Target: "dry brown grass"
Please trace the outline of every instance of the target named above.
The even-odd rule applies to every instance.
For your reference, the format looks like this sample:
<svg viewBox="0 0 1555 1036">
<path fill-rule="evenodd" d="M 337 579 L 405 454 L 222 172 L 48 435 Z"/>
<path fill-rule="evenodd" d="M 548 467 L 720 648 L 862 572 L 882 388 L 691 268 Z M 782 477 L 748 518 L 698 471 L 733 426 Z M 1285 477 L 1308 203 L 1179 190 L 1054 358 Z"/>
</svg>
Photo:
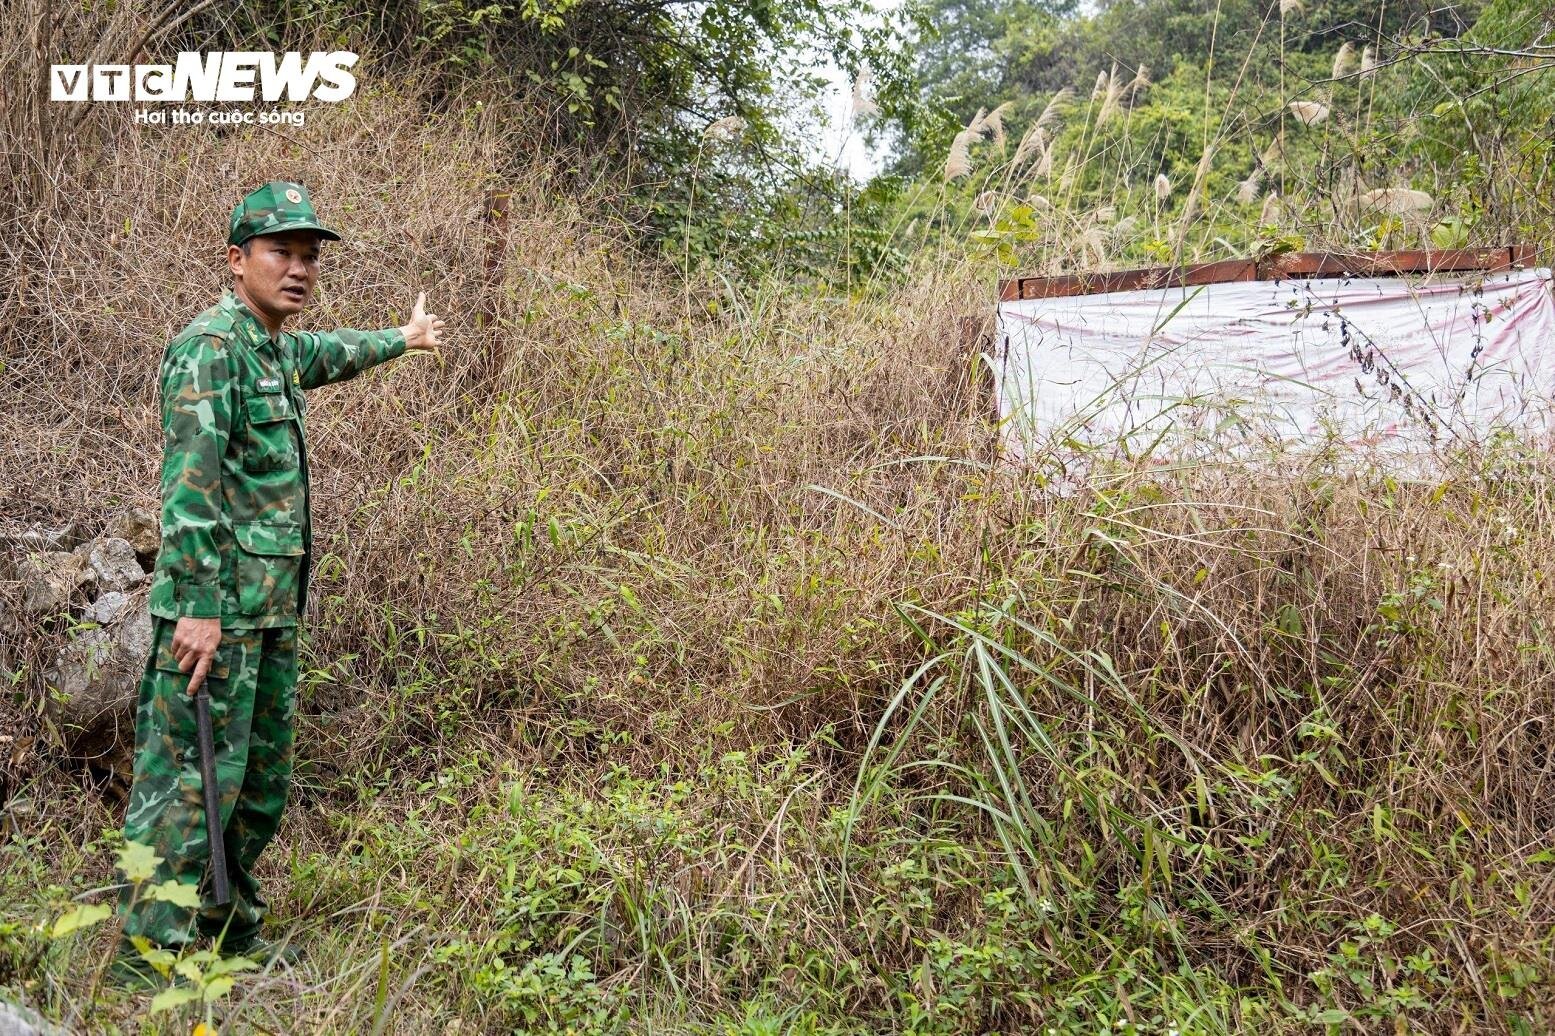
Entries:
<svg viewBox="0 0 1555 1036">
<path fill-rule="evenodd" d="M 828 572 L 847 593 L 813 607 L 873 610 L 899 587 L 907 539 L 852 526 L 858 511 L 812 484 L 886 508 L 933 514 L 953 505 L 920 464 L 868 470 L 880 461 L 925 451 L 969 409 L 954 393 L 965 290 L 955 283 L 926 285 L 931 320 L 875 306 L 798 301 L 761 290 L 692 286 L 689 295 L 598 218 L 612 200 L 553 174 L 555 156 L 519 158 L 534 112 L 490 96 L 451 103 L 452 115 L 427 116 L 413 83 L 366 89 L 344 106 L 315 108 L 304 131 L 135 129 L 121 110 L 93 115 L 103 148 L 57 166 L 28 209 L 13 214 L 3 250 L 12 303 L 5 315 L 5 516 L 16 526 L 69 516 L 92 529 L 126 502 L 155 507 L 160 448 L 155 377 L 162 344 L 224 287 L 223 230 L 231 204 L 255 183 L 281 176 L 303 180 L 347 239 L 326 254 L 320 297 L 307 326 L 393 326 L 420 289 L 456 330 L 441 362 L 411 358 L 319 395 L 309 428 L 320 551 L 314 643 L 322 657 L 358 657 L 346 688 L 386 677 L 370 646 L 388 612 L 446 629 L 499 617 L 525 671 L 484 673 L 476 693 L 574 689 L 600 678 L 599 700 L 627 710 L 634 722 L 696 690 L 712 717 L 781 698 L 831 660 L 828 645 L 793 644 L 790 627 L 820 620 L 804 613 L 776 618 L 738 660 L 725 645 L 748 631 L 753 592 L 777 548 L 784 564 Z M 649 665 L 626 684 L 618 645 L 586 618 L 602 601 L 620 603 L 622 585 L 636 591 L 652 634 Z M 501 241 L 484 219 L 486 191 L 497 186 L 514 194 Z M 23 638 L 33 690 L 47 641 Z M 867 571 L 853 571 L 852 538 L 868 542 Z M 513 524 L 532 521 L 535 544 L 515 546 Z"/>
</svg>

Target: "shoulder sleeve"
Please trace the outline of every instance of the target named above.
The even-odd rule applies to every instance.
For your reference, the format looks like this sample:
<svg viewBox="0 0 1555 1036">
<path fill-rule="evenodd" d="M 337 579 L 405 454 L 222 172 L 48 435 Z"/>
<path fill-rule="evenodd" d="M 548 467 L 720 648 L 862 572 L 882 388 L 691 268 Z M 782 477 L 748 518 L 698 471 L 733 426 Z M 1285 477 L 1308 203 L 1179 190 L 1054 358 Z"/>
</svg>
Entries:
<svg viewBox="0 0 1555 1036">
<path fill-rule="evenodd" d="M 306 389 L 348 380 L 364 370 L 405 353 L 406 343 L 403 333 L 397 328 L 368 331 L 343 329 L 332 332 L 290 332 L 286 335 L 291 341 L 302 387 Z"/>
<path fill-rule="evenodd" d="M 220 618 L 221 610 L 219 531 L 223 505 L 222 467 L 229 439 L 236 394 L 226 345 L 219 335 L 203 334 L 173 341 L 166 351 L 161 370 L 161 390 L 164 448 L 161 477 L 162 515 L 161 547 L 156 567 L 159 576 L 171 585 L 171 601 L 156 602 L 176 616 Z"/>
</svg>

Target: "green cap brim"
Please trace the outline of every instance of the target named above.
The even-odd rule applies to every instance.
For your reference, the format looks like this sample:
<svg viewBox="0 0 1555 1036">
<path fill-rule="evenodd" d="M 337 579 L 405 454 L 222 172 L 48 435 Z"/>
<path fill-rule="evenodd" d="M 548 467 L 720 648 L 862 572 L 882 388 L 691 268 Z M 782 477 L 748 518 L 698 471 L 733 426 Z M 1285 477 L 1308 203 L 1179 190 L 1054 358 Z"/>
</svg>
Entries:
<svg viewBox="0 0 1555 1036">
<path fill-rule="evenodd" d="M 256 237 L 269 236 L 297 230 L 310 230 L 318 232 L 324 239 L 334 241 L 342 240 L 340 235 L 326 227 L 314 221 L 306 220 L 295 220 L 284 222 L 274 227 L 267 228 L 262 232 L 253 234 L 246 238 L 234 243 L 240 245 L 245 241 Z"/>
</svg>

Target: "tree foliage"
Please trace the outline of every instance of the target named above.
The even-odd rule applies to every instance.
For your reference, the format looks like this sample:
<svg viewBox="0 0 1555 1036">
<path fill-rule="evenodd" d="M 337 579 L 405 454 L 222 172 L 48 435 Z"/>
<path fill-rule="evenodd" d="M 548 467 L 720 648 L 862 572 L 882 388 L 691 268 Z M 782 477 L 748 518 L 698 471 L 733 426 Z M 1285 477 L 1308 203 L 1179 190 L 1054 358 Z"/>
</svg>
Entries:
<svg viewBox="0 0 1555 1036">
<path fill-rule="evenodd" d="M 822 88 L 814 69 L 828 60 L 851 74 L 869 68 L 879 109 L 906 125 L 914 125 L 911 62 L 902 20 L 877 16 L 873 0 L 720 0 L 692 3 L 664 0 L 383 0 L 288 0 L 285 17 L 277 17 L 276 4 L 247 3 L 235 12 L 207 10 L 191 21 L 187 34 L 224 46 L 234 37 L 263 40 L 274 49 L 305 48 L 322 37 L 353 48 L 368 40 L 380 66 L 434 70 L 446 94 L 471 81 L 505 84 L 536 99 L 548 113 L 546 142 L 573 157 L 583 177 L 627 178 L 636 186 L 625 218 L 641 223 L 668 254 L 697 262 L 717 254 L 748 266 L 775 253 L 792 257 L 815 252 L 801 243 L 825 229 L 812 217 L 850 206 L 849 185 L 837 178 L 811 141 L 795 131 Z M 850 245 L 835 254 L 845 266 Z"/>
<path fill-rule="evenodd" d="M 927 0 L 927 20 L 945 31 L 921 47 L 917 63 L 923 108 L 917 133 L 904 131 L 896 171 L 932 189 L 913 212 L 943 235 L 988 243 L 1009 263 L 1053 261 L 1066 266 L 1181 260 L 1284 247 L 1307 239 L 1351 247 L 1485 243 L 1538 234 L 1550 225 L 1551 15 L 1525 0 L 1461 0 L 1446 4 L 1368 0 L 1111 0 L 1088 12 L 1049 9 L 1027 1 Z"/>
</svg>

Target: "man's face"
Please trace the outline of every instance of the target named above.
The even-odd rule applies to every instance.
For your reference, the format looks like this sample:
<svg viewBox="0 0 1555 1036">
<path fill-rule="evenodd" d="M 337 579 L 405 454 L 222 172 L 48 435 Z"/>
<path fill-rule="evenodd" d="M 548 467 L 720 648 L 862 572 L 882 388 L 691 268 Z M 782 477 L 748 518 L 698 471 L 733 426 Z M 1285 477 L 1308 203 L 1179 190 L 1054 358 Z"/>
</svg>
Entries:
<svg viewBox="0 0 1555 1036">
<path fill-rule="evenodd" d="M 248 302 L 261 312 L 256 314 L 278 324 L 287 317 L 300 313 L 311 298 L 319 274 L 320 238 L 314 231 L 299 230 L 250 238 L 248 255 L 238 246 L 228 246 L 229 269 L 245 290 Z"/>
</svg>

